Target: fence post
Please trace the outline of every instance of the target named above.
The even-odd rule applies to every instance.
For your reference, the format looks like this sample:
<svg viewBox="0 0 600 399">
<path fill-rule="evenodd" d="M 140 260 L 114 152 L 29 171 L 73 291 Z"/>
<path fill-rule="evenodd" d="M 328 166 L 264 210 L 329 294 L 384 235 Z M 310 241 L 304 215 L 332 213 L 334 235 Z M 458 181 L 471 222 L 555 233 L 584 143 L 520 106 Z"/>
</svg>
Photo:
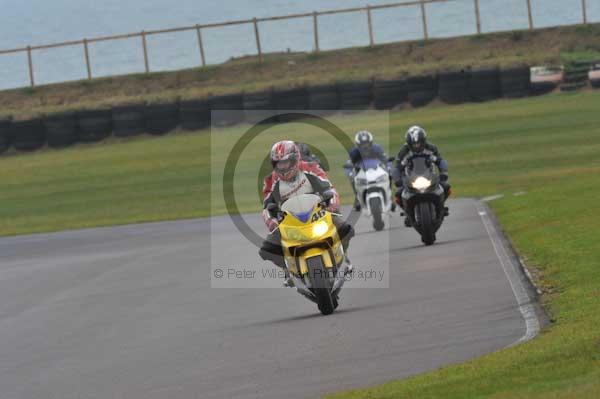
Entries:
<svg viewBox="0 0 600 399">
<path fill-rule="evenodd" d="M 581 0 L 582 4 L 583 22 L 585 24 L 587 24 L 588 23 L 587 18 L 587 13 L 586 0 Z"/>
<path fill-rule="evenodd" d="M 92 80 L 92 75 L 90 59 L 89 52 L 88 44 L 88 40 L 87 39 L 83 39 L 84 53 L 86 64 L 88 80 Z"/>
<path fill-rule="evenodd" d="M 29 73 L 30 79 L 30 83 L 31 87 L 34 87 L 35 85 L 34 74 L 33 66 L 32 53 L 31 46 L 28 46 L 27 49 L 28 59 Z"/>
<path fill-rule="evenodd" d="M 253 20 L 255 35 L 257 48 L 259 60 L 259 64 L 263 62 L 262 50 L 261 48 L 260 37 L 258 27 L 258 22 L 256 16 Z"/>
<path fill-rule="evenodd" d="M 481 28 L 481 24 L 480 9 L 479 0 L 474 0 L 475 8 L 476 19 L 477 33 L 480 34 L 482 33 Z"/>
<path fill-rule="evenodd" d="M 198 42 L 199 49 L 201 57 L 201 62 L 203 67 L 206 66 L 206 63 L 204 50 L 202 37 L 201 33 L 201 29 L 199 25 L 196 25 L 196 29 Z"/>
<path fill-rule="evenodd" d="M 318 25 L 318 14 L 315 10 L 313 13 L 313 26 L 314 40 L 315 52 L 319 52 L 320 51 L 319 44 Z"/>
<path fill-rule="evenodd" d="M 148 73 L 150 72 L 148 56 L 147 43 L 145 30 L 141 32 L 143 51 L 145 68 L 145 72 Z"/>
<path fill-rule="evenodd" d="M 422 16 L 423 29 L 424 35 L 424 40 L 428 40 L 429 38 L 427 23 L 426 10 L 424 0 L 420 0 L 420 4 Z"/>
<path fill-rule="evenodd" d="M 366 9 L 367 13 L 368 26 L 369 36 L 369 42 L 371 47 L 374 46 L 374 42 L 373 29 L 372 23 L 371 6 L 369 5 L 368 4 Z"/>
<path fill-rule="evenodd" d="M 526 0 L 527 2 L 528 13 L 529 27 L 530 30 L 534 29 L 533 18 L 532 13 L 531 0 Z"/>
</svg>

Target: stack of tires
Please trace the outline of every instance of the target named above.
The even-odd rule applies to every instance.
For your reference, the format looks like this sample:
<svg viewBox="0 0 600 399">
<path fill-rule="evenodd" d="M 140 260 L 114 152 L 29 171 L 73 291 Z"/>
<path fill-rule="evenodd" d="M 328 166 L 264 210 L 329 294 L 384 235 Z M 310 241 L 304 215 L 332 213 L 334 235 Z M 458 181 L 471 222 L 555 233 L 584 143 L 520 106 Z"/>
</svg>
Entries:
<svg viewBox="0 0 600 399">
<path fill-rule="evenodd" d="M 407 86 L 407 92 L 408 100 L 413 107 L 418 107 L 425 106 L 436 98 L 437 94 L 437 80 L 435 76 L 431 75 L 421 75 L 419 76 L 413 76 L 408 78 L 406 82 Z"/>
<path fill-rule="evenodd" d="M 529 96 L 531 87 L 530 81 L 531 75 L 529 66 L 515 66 L 500 70 L 500 85 L 503 96 L 507 98 L 519 98 Z"/>
<path fill-rule="evenodd" d="M 210 104 L 212 124 L 214 126 L 221 127 L 230 126 L 242 122 L 243 118 L 243 98 L 242 94 L 230 94 L 232 95 L 215 96 L 210 99 Z"/>
<path fill-rule="evenodd" d="M 402 79 L 397 80 L 375 80 L 373 86 L 373 104 L 376 109 L 383 110 L 391 109 L 407 101 L 408 97 L 406 80 Z"/>
<path fill-rule="evenodd" d="M 320 85 L 307 88 L 308 96 L 308 106 L 311 111 L 323 111 L 324 115 L 340 109 L 340 99 L 337 86 L 334 84 L 329 84 L 327 85 Z"/>
<path fill-rule="evenodd" d="M 46 142 L 45 128 L 42 119 L 36 117 L 35 119 L 19 121 L 14 121 L 11 123 L 10 134 L 12 138 L 13 146 L 17 151 L 34 151 L 44 146 Z"/>
<path fill-rule="evenodd" d="M 163 135 L 175 129 L 179 124 L 179 105 L 177 101 L 167 103 L 147 104 L 144 109 L 145 131 L 150 134 L 155 135 Z"/>
<path fill-rule="evenodd" d="M 564 72 L 562 67 L 548 66 L 531 67 L 531 93 L 534 95 L 541 95 L 549 93 L 556 89 L 563 80 L 564 76 Z"/>
<path fill-rule="evenodd" d="M 477 102 L 482 102 L 497 99 L 501 97 L 500 74 L 498 68 L 485 68 L 481 69 L 476 69 L 471 71 L 469 87 L 469 95 L 471 100 Z"/>
<path fill-rule="evenodd" d="M 179 104 L 179 118 L 182 129 L 190 131 L 203 129 L 210 126 L 211 118 L 211 113 L 209 101 L 207 99 L 191 100 L 182 100 Z"/>
<path fill-rule="evenodd" d="M 81 111 L 78 113 L 79 137 L 79 141 L 86 143 L 91 143 L 100 141 L 110 136 L 112 129 L 112 111 L 109 109 L 99 109 L 97 110 L 91 110 Z"/>
<path fill-rule="evenodd" d="M 275 107 L 278 112 L 278 121 L 284 123 L 303 118 L 305 115 L 308 108 L 308 93 L 305 87 L 300 87 L 279 91 L 275 91 L 273 95 L 273 100 Z"/>
<path fill-rule="evenodd" d="M 267 90 L 265 91 L 249 93 L 244 93 L 243 98 L 244 119 L 247 123 L 254 124 L 267 120 L 275 114 L 274 109 L 273 94 L 272 90 Z"/>
<path fill-rule="evenodd" d="M 588 71 L 588 78 L 592 87 L 596 88 L 600 88 L 600 63 L 596 63 L 591 66 L 589 73 Z"/>
<path fill-rule="evenodd" d="M 145 103 L 136 103 L 134 104 L 117 105 L 112 107 L 113 134 L 117 137 L 130 137 L 144 133 L 145 129 Z"/>
<path fill-rule="evenodd" d="M 343 82 L 338 84 L 338 88 L 340 103 L 340 109 L 343 111 L 358 111 L 368 109 L 372 103 L 373 97 L 373 81 L 367 81 L 365 82 Z"/>
<path fill-rule="evenodd" d="M 49 115 L 44 118 L 44 123 L 48 145 L 53 148 L 67 147 L 77 142 L 79 138 L 79 129 L 77 115 L 75 112 L 64 112 L 60 113 Z"/>
<path fill-rule="evenodd" d="M 457 71 L 446 71 L 438 73 L 438 94 L 441 101 L 448 104 L 458 104 L 470 101 L 469 90 L 470 72 L 465 70 L 459 70 Z"/>
<path fill-rule="evenodd" d="M 12 137 L 10 128 L 11 124 L 11 120 L 7 118 L 5 119 L 0 119 L 0 154 L 6 151 L 10 148 L 12 141 Z"/>
</svg>

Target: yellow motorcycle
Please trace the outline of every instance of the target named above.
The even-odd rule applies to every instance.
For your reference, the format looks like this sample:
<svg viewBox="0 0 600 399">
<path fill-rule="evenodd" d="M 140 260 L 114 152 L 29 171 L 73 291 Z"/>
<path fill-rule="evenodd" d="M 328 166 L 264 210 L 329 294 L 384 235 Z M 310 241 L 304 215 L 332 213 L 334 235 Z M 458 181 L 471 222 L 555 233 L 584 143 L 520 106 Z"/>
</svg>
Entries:
<svg viewBox="0 0 600 399">
<path fill-rule="evenodd" d="M 326 209 L 328 202 L 331 198 L 326 192 L 323 197 L 313 194 L 303 194 L 291 198 L 282 204 L 279 216 L 280 223 L 279 227 L 286 266 L 299 293 L 318 305 L 319 309 L 323 315 L 329 315 L 337 308 L 340 291 L 344 283 L 347 266 L 344 261 L 344 250 L 332 218 L 333 214 Z"/>
</svg>

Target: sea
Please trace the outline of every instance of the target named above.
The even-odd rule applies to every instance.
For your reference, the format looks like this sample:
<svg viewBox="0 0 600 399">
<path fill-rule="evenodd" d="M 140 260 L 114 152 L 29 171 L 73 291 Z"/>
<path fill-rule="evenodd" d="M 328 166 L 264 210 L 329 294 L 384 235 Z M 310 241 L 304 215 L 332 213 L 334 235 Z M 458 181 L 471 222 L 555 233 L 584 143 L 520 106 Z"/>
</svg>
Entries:
<svg viewBox="0 0 600 399">
<path fill-rule="evenodd" d="M 395 3 L 391 0 L 177 0 L 0 0 L 0 51 L 17 48 L 152 30 L 299 13 Z M 201 62 L 196 31 L 147 36 L 149 67 L 151 71 L 163 71 L 197 67 Z M 143 72 L 145 65 L 141 38 L 90 43 L 89 52 L 92 75 L 98 77 Z M 32 51 L 33 76 L 37 85 L 84 79 L 88 77 L 83 46 L 79 45 Z M 203 29 L 202 34 L 206 63 L 220 64 L 234 57 L 256 54 L 257 50 L 253 24 Z M 476 33 L 475 0 L 451 0 L 426 5 L 428 32 L 431 38 L 449 37 Z M 313 21 L 311 17 L 291 20 L 263 22 L 258 24 L 262 52 L 309 51 L 314 50 Z M 324 50 L 369 45 L 369 36 L 366 12 L 318 16 L 319 48 Z M 423 38 L 422 9 L 417 5 L 403 7 L 373 10 L 371 19 L 375 44 Z M 534 27 L 542 27 L 582 23 L 583 18 L 582 3 L 586 3 L 588 22 L 600 22 L 600 0 L 530 0 Z M 479 0 L 482 33 L 528 28 L 527 0 Z M 0 89 L 30 86 L 27 52 L 0 55 Z"/>
</svg>

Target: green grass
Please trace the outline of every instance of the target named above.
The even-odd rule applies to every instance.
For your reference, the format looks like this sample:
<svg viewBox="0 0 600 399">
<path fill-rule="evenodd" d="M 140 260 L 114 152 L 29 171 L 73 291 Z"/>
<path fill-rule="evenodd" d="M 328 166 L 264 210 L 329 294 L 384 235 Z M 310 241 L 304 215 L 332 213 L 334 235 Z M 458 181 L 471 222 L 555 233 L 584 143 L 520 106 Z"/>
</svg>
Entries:
<svg viewBox="0 0 600 399">
<path fill-rule="evenodd" d="M 418 122 L 427 127 L 432 141 L 439 145 L 451 166 L 451 177 L 457 196 L 481 196 L 502 193 L 505 197 L 492 203 L 501 223 L 529 265 L 535 268 L 553 324 L 531 342 L 458 365 L 443 368 L 434 372 L 368 389 L 337 394 L 331 398 L 600 398 L 600 231 L 598 225 L 600 210 L 600 93 L 587 92 L 460 106 L 434 106 L 419 110 L 395 112 L 389 121 L 385 114 L 365 113 L 345 117 L 337 116 L 332 119 L 348 132 L 369 127 L 390 148 L 397 149 L 407 126 Z M 225 211 L 221 200 L 221 171 L 233 142 L 241 137 L 247 127 L 241 126 L 232 129 L 141 139 L 120 143 L 110 142 L 66 150 L 0 158 L 0 236 L 90 226 L 203 216 Z M 346 202 L 351 200 L 340 166 L 345 157 L 340 145 L 319 131 L 296 123 L 273 128 L 253 142 L 242 155 L 236 173 L 235 187 L 242 212 L 258 210 L 257 175 L 270 143 L 277 139 L 290 136 L 316 145 L 326 153 L 333 169 L 331 174 Z M 512 195 L 520 190 L 527 193 L 519 196 Z"/>
</svg>

